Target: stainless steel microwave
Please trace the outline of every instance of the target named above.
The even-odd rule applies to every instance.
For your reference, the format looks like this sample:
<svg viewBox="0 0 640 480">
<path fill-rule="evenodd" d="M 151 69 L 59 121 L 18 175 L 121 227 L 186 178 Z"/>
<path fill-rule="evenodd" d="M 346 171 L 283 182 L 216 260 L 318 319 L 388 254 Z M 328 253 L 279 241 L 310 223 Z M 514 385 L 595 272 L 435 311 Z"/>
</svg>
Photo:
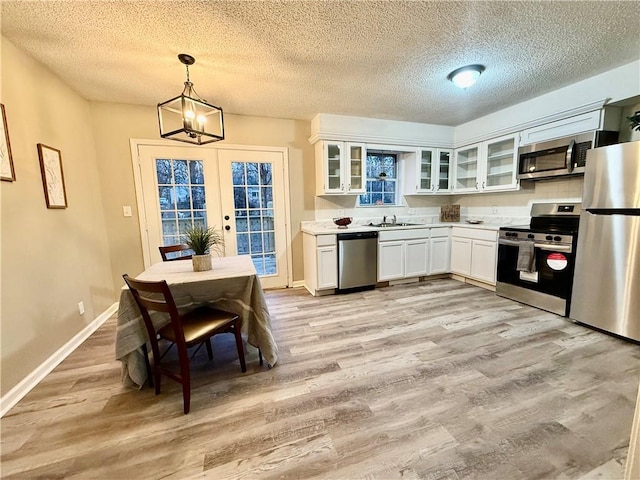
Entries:
<svg viewBox="0 0 640 480">
<path fill-rule="evenodd" d="M 547 142 L 528 145 L 519 148 L 518 179 L 525 179 L 536 180 L 560 176 L 584 174 L 587 149 L 618 143 L 618 131 L 612 131 L 600 130 Z"/>
</svg>

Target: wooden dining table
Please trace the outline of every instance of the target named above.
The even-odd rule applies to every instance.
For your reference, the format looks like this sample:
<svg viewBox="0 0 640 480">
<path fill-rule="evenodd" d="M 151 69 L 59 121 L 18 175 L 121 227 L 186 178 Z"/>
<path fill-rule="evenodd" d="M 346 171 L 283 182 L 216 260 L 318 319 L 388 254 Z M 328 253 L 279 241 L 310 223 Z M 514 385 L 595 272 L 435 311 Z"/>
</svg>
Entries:
<svg viewBox="0 0 640 480">
<path fill-rule="evenodd" d="M 180 313 L 184 313 L 201 305 L 208 305 L 237 314 L 242 319 L 242 335 L 250 345 L 260 349 L 265 360 L 270 367 L 274 366 L 278 359 L 278 349 L 271 330 L 271 320 L 262 288 L 252 260 L 248 255 L 217 257 L 212 258 L 212 270 L 201 272 L 193 271 L 191 259 L 156 263 L 137 276 L 138 280 L 155 281 L 166 280 Z M 147 370 L 143 347 L 148 339 L 147 332 L 139 310 L 129 289 L 124 285 L 120 295 L 115 343 L 116 359 L 122 361 L 122 381 L 124 385 L 141 388 L 147 378 Z M 169 322 L 168 315 L 155 312 L 151 319 L 158 328 Z"/>
</svg>

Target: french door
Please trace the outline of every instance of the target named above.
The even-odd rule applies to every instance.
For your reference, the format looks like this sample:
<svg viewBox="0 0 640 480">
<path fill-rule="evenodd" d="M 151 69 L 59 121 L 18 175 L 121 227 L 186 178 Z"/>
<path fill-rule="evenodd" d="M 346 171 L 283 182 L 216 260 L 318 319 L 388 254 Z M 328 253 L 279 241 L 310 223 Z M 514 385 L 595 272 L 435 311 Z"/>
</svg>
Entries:
<svg viewBox="0 0 640 480">
<path fill-rule="evenodd" d="M 289 258 L 287 252 L 287 213 L 284 151 L 280 149 L 227 148 L 145 145 L 139 144 L 137 148 L 139 161 L 142 204 L 141 223 L 145 266 L 161 261 L 158 246 L 182 243 L 182 236 L 185 230 L 193 225 L 210 226 L 223 234 L 224 246 L 220 255 L 250 255 L 265 288 L 283 287 L 288 285 Z"/>
</svg>

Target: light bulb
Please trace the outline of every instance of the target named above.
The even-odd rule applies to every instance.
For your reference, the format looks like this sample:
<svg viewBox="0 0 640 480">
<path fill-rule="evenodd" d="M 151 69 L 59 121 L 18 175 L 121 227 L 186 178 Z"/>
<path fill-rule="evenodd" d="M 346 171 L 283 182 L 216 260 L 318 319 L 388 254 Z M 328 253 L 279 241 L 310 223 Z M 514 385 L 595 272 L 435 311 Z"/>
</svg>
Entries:
<svg viewBox="0 0 640 480">
<path fill-rule="evenodd" d="M 204 131 L 204 126 L 206 122 L 206 117 L 203 115 L 198 115 L 197 118 L 197 124 L 198 128 L 196 128 L 200 131 Z"/>
</svg>

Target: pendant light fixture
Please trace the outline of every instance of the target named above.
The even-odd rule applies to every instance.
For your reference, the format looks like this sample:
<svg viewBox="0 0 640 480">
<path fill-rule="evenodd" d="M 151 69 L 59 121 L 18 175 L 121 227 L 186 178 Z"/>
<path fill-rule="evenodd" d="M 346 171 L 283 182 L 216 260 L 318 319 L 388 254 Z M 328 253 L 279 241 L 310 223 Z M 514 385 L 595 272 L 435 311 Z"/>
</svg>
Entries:
<svg viewBox="0 0 640 480">
<path fill-rule="evenodd" d="M 195 64 L 195 58 L 186 54 L 179 54 L 178 58 L 186 67 L 186 78 L 183 91 L 179 96 L 158 104 L 158 114 L 160 133 L 160 137 L 200 145 L 210 143 L 224 139 L 223 111 L 221 107 L 209 104 L 197 94 L 189 77 L 189 66 Z"/>
<path fill-rule="evenodd" d="M 473 85 L 477 80 L 485 69 L 484 65 L 474 64 L 459 68 L 451 72 L 446 78 L 451 81 L 455 85 L 460 88 L 465 89 Z"/>
</svg>

